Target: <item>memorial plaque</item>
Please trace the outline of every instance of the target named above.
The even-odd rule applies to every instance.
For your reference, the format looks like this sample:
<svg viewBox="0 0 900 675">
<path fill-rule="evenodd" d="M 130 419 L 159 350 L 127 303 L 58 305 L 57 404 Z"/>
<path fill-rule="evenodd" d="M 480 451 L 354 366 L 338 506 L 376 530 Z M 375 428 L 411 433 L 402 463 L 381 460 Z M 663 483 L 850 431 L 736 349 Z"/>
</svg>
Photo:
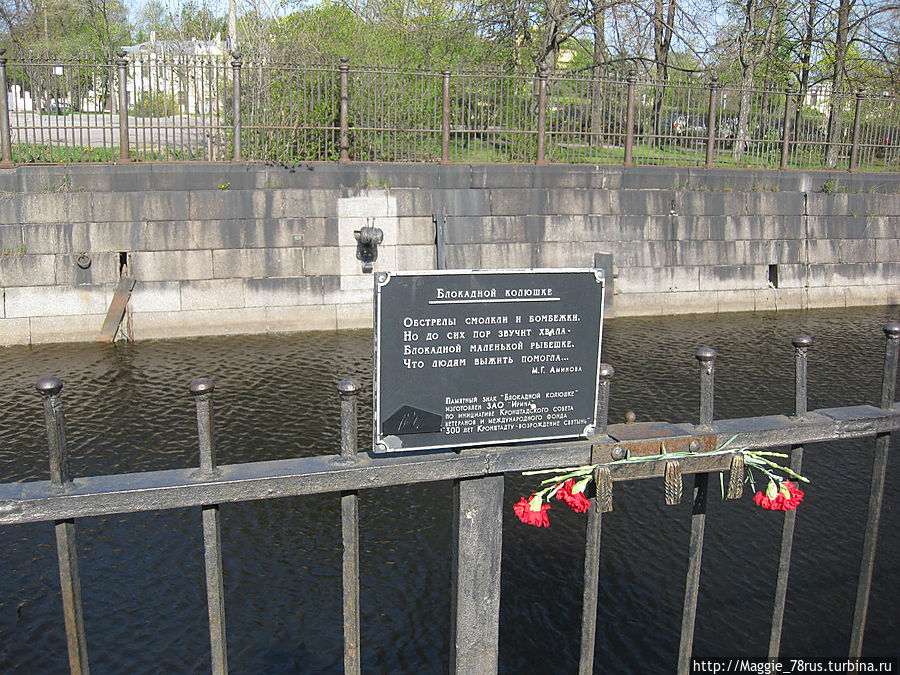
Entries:
<svg viewBox="0 0 900 675">
<path fill-rule="evenodd" d="M 374 445 L 377 452 L 470 446 L 591 436 L 595 428 L 603 312 L 604 279 L 602 270 L 529 269 L 522 270 L 379 273 L 375 276 L 375 384 Z"/>
</svg>

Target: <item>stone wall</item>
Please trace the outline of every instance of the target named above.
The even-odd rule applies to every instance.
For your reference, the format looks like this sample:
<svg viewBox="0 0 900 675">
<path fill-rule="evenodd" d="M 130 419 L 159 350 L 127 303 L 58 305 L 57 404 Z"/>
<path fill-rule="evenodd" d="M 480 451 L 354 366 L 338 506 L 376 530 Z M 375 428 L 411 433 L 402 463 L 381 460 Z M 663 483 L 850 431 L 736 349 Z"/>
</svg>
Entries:
<svg viewBox="0 0 900 675">
<path fill-rule="evenodd" d="M 444 218 L 448 268 L 588 267 L 599 253 L 611 254 L 614 294 L 606 300 L 610 316 L 643 315 L 900 304 L 900 179 L 898 175 L 579 166 L 475 165 L 377 165 L 150 164 L 25 167 L 0 171 L 0 344 L 96 340 L 122 269 L 137 280 L 129 305 L 129 326 L 134 339 L 366 327 L 372 322 L 372 277 L 362 273 L 353 232 L 370 223 L 385 232 L 375 269 L 406 270 L 435 268 L 435 219 Z"/>
</svg>

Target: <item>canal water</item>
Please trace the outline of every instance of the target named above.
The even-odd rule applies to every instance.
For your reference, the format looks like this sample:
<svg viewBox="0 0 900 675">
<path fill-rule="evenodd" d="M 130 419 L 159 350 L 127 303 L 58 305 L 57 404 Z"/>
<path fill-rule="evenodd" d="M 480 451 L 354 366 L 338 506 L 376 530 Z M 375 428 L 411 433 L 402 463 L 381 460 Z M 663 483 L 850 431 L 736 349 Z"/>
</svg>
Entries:
<svg viewBox="0 0 900 675">
<path fill-rule="evenodd" d="M 328 454 L 338 451 L 339 405 L 335 384 L 350 375 L 367 384 L 361 399 L 362 444 L 370 444 L 372 335 L 364 331 L 259 337 L 208 338 L 131 344 L 16 347 L 0 350 L 0 482 L 49 478 L 41 402 L 33 384 L 44 374 L 63 378 L 73 476 L 187 467 L 198 463 L 195 411 L 187 386 L 196 375 L 214 378 L 218 457 L 224 463 Z M 602 359 L 615 367 L 609 419 L 619 423 L 630 409 L 639 420 L 696 421 L 699 397 L 697 347 L 717 349 L 716 418 L 788 413 L 793 410 L 793 335 L 805 331 L 815 338 L 810 353 L 810 409 L 879 402 L 884 348 L 883 324 L 899 317 L 895 309 L 614 320 L 605 327 Z M 221 506 L 229 664 L 233 673 L 316 673 L 342 670 L 339 498 L 333 495 Z M 192 673 L 209 671 L 200 512 L 190 509 L 78 520 L 79 553 L 89 652 L 93 673 Z M 449 655 L 452 486 L 442 482 L 361 493 L 362 659 L 365 673 L 445 673 Z M 690 505 L 665 507 L 661 480 L 615 485 L 614 511 L 603 519 L 596 673 L 671 673 L 676 664 L 688 546 Z M 784 656 L 845 656 L 848 648 L 872 464 L 873 439 L 808 447 L 803 470 L 811 481 L 798 515 L 782 648 Z M 530 528 L 516 521 L 511 505 L 534 486 L 534 479 L 510 474 L 506 480 L 499 666 L 503 673 L 574 672 L 579 650 L 584 516 L 553 507 L 549 529 Z M 783 516 L 758 509 L 747 492 L 741 501 L 722 502 L 714 479 L 707 523 L 694 653 L 699 656 L 761 656 L 766 654 Z M 0 673 L 65 673 L 67 659 L 52 525 L 0 527 Z M 900 617 L 895 590 L 900 584 L 900 464 L 895 440 L 888 472 L 864 654 L 900 657 Z"/>
</svg>

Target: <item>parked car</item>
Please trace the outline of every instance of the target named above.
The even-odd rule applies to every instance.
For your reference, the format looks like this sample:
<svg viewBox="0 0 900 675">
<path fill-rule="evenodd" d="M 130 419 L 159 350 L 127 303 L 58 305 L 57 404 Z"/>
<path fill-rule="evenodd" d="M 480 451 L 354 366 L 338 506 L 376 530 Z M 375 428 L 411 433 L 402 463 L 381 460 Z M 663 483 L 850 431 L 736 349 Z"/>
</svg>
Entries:
<svg viewBox="0 0 900 675">
<path fill-rule="evenodd" d="M 43 105 L 41 110 L 42 114 L 59 115 L 64 115 L 72 113 L 72 106 L 68 103 L 59 101 L 52 99 Z"/>
</svg>

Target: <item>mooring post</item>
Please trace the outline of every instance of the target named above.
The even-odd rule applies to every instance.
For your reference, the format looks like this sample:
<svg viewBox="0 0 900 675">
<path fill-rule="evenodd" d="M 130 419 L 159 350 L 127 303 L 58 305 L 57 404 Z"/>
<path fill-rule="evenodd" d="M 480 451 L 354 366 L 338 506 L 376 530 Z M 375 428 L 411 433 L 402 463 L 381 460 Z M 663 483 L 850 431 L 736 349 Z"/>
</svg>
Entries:
<svg viewBox="0 0 900 675">
<path fill-rule="evenodd" d="M 583 607 L 579 670 L 580 675 L 589 675 L 594 672 L 594 660 L 599 582 L 599 569 L 601 545 L 602 515 L 605 500 L 600 496 L 601 484 L 599 477 L 595 472 L 595 485 L 598 490 L 587 515 L 583 595 Z M 597 416 L 597 434 L 604 437 L 607 433 L 610 390 L 610 381 L 614 373 L 613 367 L 601 362 L 599 369 L 598 405 Z M 599 463 L 600 458 L 595 455 L 597 445 L 592 450 L 591 464 Z"/>
<path fill-rule="evenodd" d="M 360 565 L 358 491 L 343 491 L 341 495 L 341 507 L 343 554 L 342 561 L 344 656 L 344 673 L 350 675 L 361 673 L 360 649 L 359 574 Z M 356 461 L 358 452 L 358 428 L 357 401 L 360 385 L 355 379 L 347 378 L 340 381 L 337 387 L 340 396 L 341 408 L 341 458 L 348 461 Z"/>
<path fill-rule="evenodd" d="M 116 62 L 118 77 L 119 135 L 120 150 L 119 155 L 119 160 L 123 162 L 129 161 L 129 140 L 128 117 L 127 74 L 126 70 L 128 63 L 125 50 L 118 50 Z"/>
<path fill-rule="evenodd" d="M 781 546 L 768 654 L 769 658 L 777 658 L 779 654 L 791 559 L 793 538 L 797 510 L 785 511 L 783 522 Z M 793 337 L 792 343 L 795 353 L 795 418 L 799 423 L 807 417 L 808 403 L 807 389 L 808 351 L 813 339 L 804 333 Z M 791 447 L 790 458 L 790 469 L 800 475 L 802 468 L 803 445 L 796 445 Z"/>
<path fill-rule="evenodd" d="M 232 59 L 233 101 L 233 146 L 232 161 L 240 161 L 242 158 L 242 151 L 241 138 L 242 130 L 241 107 L 241 73 L 242 63 L 241 59 L 242 55 L 240 51 L 235 51 L 231 53 Z"/>
<path fill-rule="evenodd" d="M 630 68 L 627 77 L 626 121 L 624 155 L 624 166 L 629 168 L 634 166 L 633 159 L 634 133 L 635 99 L 636 71 Z"/>
<path fill-rule="evenodd" d="M 55 529 L 60 575 L 62 600 L 67 641 L 70 672 L 76 675 L 87 675 L 89 669 L 77 553 L 77 543 L 74 519 L 55 521 Z M 35 386 L 42 396 L 49 451 L 50 473 L 50 485 L 63 491 L 71 482 L 68 463 L 68 453 L 65 428 L 65 418 L 61 394 L 63 384 L 57 376 L 42 377 Z"/>
<path fill-rule="evenodd" d="M 849 654 L 850 658 L 858 658 L 861 654 L 878 532 L 891 433 L 877 434 L 876 442 L 866 528 L 853 621 Z M 898 352 L 900 352 L 900 322 L 889 322 L 883 329 L 887 339 L 886 343 L 881 398 L 881 408 L 888 410 L 893 408 L 896 392 L 896 383 L 898 367 Z"/>
<path fill-rule="evenodd" d="M 694 486 L 688 568 L 686 581 L 677 673 L 687 675 L 690 671 L 690 659 L 692 650 L 702 558 L 702 552 L 705 527 L 709 473 L 696 473 Z M 714 376 L 716 351 L 710 348 L 701 348 L 696 352 L 696 357 L 700 364 L 700 407 L 698 430 L 706 432 L 712 431 L 714 388 Z"/>
<path fill-rule="evenodd" d="M 220 525 L 219 506 L 214 504 L 202 506 L 202 518 L 207 591 L 212 673 L 216 675 L 223 675 L 228 672 L 224 595 L 224 581 Z M 197 378 L 190 383 L 189 389 L 195 401 L 199 442 L 200 474 L 204 479 L 215 476 L 216 466 L 212 401 L 214 382 L 207 378 Z"/>
</svg>

